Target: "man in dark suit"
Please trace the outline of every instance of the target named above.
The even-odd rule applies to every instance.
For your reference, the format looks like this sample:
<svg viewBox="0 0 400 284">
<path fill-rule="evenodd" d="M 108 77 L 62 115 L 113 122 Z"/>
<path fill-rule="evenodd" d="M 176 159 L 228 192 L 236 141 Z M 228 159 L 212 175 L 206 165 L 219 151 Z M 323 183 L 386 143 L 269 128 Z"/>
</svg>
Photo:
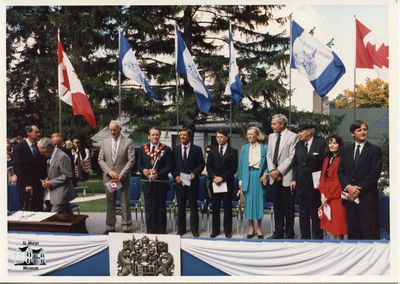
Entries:
<svg viewBox="0 0 400 284">
<path fill-rule="evenodd" d="M 48 159 L 48 174 L 46 179 L 42 180 L 42 186 L 50 193 L 50 202 L 52 206 L 51 212 L 57 212 L 64 220 L 68 220 L 73 215 L 72 210 L 70 207 L 70 201 L 77 197 L 73 188 L 72 179 L 73 173 L 71 167 L 71 162 L 69 157 L 62 151 L 54 146 L 53 141 L 49 138 L 46 137 L 39 140 L 38 147 L 39 152 Z"/>
<path fill-rule="evenodd" d="M 203 169 L 204 169 L 205 163 L 201 148 L 191 143 L 190 140 L 192 136 L 192 131 L 188 128 L 183 128 L 179 133 L 180 145 L 175 146 L 173 153 L 174 159 L 173 174 L 176 184 L 177 182 L 176 191 L 178 207 L 178 234 L 182 236 L 186 233 L 186 203 L 189 202 L 190 208 L 190 225 L 191 231 L 194 237 L 199 237 L 199 220 L 197 198 L 198 200 L 199 182 L 199 178 Z M 181 175 L 182 173 L 189 175 L 190 185 L 184 184 L 185 179 Z"/>
<path fill-rule="evenodd" d="M 22 210 L 43 211 L 43 188 L 40 180 L 46 178 L 47 174 L 46 170 L 47 166 L 47 162 L 46 158 L 40 155 L 36 143 L 40 137 L 40 129 L 36 126 L 25 126 L 26 139 L 22 142 L 16 145 L 13 152 L 13 161 L 15 174 L 17 175 L 17 182 L 16 186 L 19 193 Z"/>
<path fill-rule="evenodd" d="M 164 144 L 160 143 L 160 137 L 161 133 L 160 129 L 156 127 L 152 127 L 149 132 L 149 137 L 150 143 L 143 145 L 140 149 L 138 154 L 137 167 L 138 171 L 141 173 L 142 183 L 141 187 L 144 193 L 145 205 L 145 210 L 147 233 L 152 234 L 166 234 L 167 223 L 166 206 L 167 193 L 169 188 L 169 180 L 168 175 L 171 170 L 172 164 L 172 152 L 170 148 Z"/>
<path fill-rule="evenodd" d="M 364 121 L 356 120 L 350 125 L 350 131 L 355 143 L 343 149 L 338 170 L 338 174 L 343 191 L 348 195 L 347 200 L 343 200 L 343 204 L 346 208 L 346 213 L 348 228 L 348 239 L 380 239 L 379 224 L 379 212 L 378 179 L 380 178 L 382 167 L 382 153 L 381 148 L 368 142 L 367 140 L 368 134 L 368 126 Z"/>
<path fill-rule="evenodd" d="M 211 188 L 212 204 L 212 232 L 210 237 L 214 238 L 220 234 L 220 211 L 221 201 L 223 201 L 224 211 L 224 231 L 227 238 L 232 238 L 232 198 L 234 186 L 234 175 L 237 170 L 238 162 L 238 151 L 229 146 L 227 142 L 229 137 L 228 132 L 224 129 L 219 129 L 216 134 L 217 146 L 212 147 L 207 159 L 207 167 L 208 175 L 212 184 Z M 215 192 L 214 187 L 217 186 L 221 186 L 225 182 L 227 187 L 227 192 Z"/>
<path fill-rule="evenodd" d="M 295 147 L 298 140 L 297 135 L 291 131 L 287 129 L 288 119 L 282 114 L 277 114 L 272 117 L 271 126 L 274 132 L 269 135 L 268 140 L 267 162 L 270 173 L 270 177 L 269 182 L 271 187 L 275 224 L 275 230 L 270 239 L 281 239 L 285 237 L 292 240 L 295 236 L 294 231 L 294 192 L 290 190 L 290 183 L 293 179 L 293 159 L 295 155 Z"/>
<path fill-rule="evenodd" d="M 300 223 L 301 239 L 323 239 L 323 234 L 320 225 L 318 214 L 318 208 L 321 204 L 321 197 L 319 192 L 316 188 L 319 184 L 314 184 L 312 174 L 321 171 L 324 158 L 324 154 L 326 143 L 324 139 L 314 136 L 315 127 L 312 121 L 308 120 L 304 120 L 299 123 L 298 134 L 300 141 L 296 144 L 294 162 L 294 181 L 291 182 L 291 188 L 297 191 L 299 201 L 300 217 Z M 312 231 L 310 228 L 310 217 L 312 224 Z"/>
</svg>

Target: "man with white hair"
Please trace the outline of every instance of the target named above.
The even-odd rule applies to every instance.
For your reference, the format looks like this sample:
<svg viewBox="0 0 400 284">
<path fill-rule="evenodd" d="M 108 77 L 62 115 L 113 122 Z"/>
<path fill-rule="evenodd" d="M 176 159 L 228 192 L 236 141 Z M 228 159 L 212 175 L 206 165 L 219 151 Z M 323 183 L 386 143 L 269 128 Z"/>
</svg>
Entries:
<svg viewBox="0 0 400 284">
<path fill-rule="evenodd" d="M 274 133 L 271 133 L 268 138 L 268 142 L 267 161 L 270 172 L 270 177 L 269 181 L 271 186 L 272 194 L 272 199 L 274 208 L 275 230 L 270 239 L 283 239 L 284 237 L 288 239 L 293 239 L 295 235 L 294 232 L 294 192 L 290 190 L 290 184 L 293 178 L 293 159 L 295 155 L 295 147 L 298 140 L 297 135 L 291 131 L 287 129 L 288 120 L 284 114 L 277 114 L 272 116 L 271 127 Z"/>
<path fill-rule="evenodd" d="M 56 212 L 67 218 L 73 214 L 69 202 L 75 198 L 75 193 L 73 189 L 72 178 L 73 175 L 71 167 L 71 161 L 67 154 L 55 147 L 51 139 L 47 137 L 41 138 L 38 143 L 38 149 L 41 155 L 47 157 L 48 161 L 48 169 L 47 171 L 48 175 L 46 179 L 42 180 L 42 185 L 45 190 L 46 188 L 45 195 L 50 194 L 50 202 L 52 206 L 51 212 Z"/>
<path fill-rule="evenodd" d="M 134 164 L 134 150 L 132 140 L 121 135 L 121 125 L 119 121 L 113 120 L 109 123 L 109 132 L 111 137 L 103 140 L 100 150 L 98 160 L 99 164 L 103 171 L 103 181 L 106 187 L 107 206 L 106 221 L 106 231 L 103 233 L 115 232 L 116 212 L 115 200 L 117 191 L 119 191 L 121 204 L 122 220 L 122 228 L 123 232 L 131 232 L 132 228 L 132 221 L 129 202 L 130 202 L 130 191 L 131 169 Z"/>
</svg>

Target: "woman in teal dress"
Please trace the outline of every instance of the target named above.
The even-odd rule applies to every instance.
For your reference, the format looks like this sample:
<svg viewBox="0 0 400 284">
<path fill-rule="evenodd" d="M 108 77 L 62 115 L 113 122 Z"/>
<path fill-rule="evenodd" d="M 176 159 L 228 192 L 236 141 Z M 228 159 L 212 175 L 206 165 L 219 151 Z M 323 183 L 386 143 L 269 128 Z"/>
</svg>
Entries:
<svg viewBox="0 0 400 284">
<path fill-rule="evenodd" d="M 239 193 L 243 192 L 245 199 L 245 219 L 249 221 L 249 230 L 247 236 L 250 240 L 256 233 L 259 239 L 263 239 L 263 233 L 261 229 L 261 223 L 264 212 L 264 188 L 267 184 L 267 180 L 269 172 L 267 166 L 266 158 L 267 150 L 267 145 L 262 142 L 265 139 L 259 128 L 253 126 L 247 129 L 247 139 L 249 143 L 242 146 L 240 155 L 240 159 L 238 175 L 239 183 Z M 257 227 L 256 229 L 253 222 L 257 219 Z"/>
</svg>

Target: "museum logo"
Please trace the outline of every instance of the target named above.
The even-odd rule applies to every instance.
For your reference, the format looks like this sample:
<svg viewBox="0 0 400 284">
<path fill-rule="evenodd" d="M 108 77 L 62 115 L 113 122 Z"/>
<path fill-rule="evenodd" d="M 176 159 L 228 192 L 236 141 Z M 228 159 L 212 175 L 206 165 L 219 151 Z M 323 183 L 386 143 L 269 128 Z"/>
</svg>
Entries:
<svg viewBox="0 0 400 284">
<path fill-rule="evenodd" d="M 15 266 L 19 266 L 22 267 L 22 270 L 38 270 L 40 266 L 46 265 L 45 254 L 44 249 L 39 246 L 39 242 L 31 241 L 23 241 L 22 246 L 17 248 L 15 255 Z"/>
</svg>

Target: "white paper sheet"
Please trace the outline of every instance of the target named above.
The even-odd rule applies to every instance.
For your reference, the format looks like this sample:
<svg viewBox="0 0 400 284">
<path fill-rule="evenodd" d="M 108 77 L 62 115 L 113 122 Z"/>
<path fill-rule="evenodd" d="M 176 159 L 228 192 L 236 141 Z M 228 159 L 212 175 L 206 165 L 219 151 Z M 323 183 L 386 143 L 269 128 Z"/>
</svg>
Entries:
<svg viewBox="0 0 400 284">
<path fill-rule="evenodd" d="M 327 220 L 331 220 L 331 207 L 327 204 L 326 203 L 323 207 L 323 209 L 324 215 L 329 219 Z"/>
<path fill-rule="evenodd" d="M 191 176 L 190 174 L 186 174 L 181 172 L 180 174 L 180 178 L 182 181 L 184 186 L 191 186 Z"/>
<path fill-rule="evenodd" d="M 56 214 L 55 212 L 41 212 L 23 211 L 18 211 L 7 217 L 7 220 L 10 221 L 30 222 L 39 222 L 48 218 Z"/>
<path fill-rule="evenodd" d="M 110 181 L 105 184 L 108 192 L 110 193 L 114 191 L 119 190 L 121 187 L 122 189 L 122 183 L 118 181 Z"/>
<path fill-rule="evenodd" d="M 219 185 L 217 185 L 217 184 L 213 182 L 212 185 L 214 194 L 215 193 L 223 193 L 228 191 L 227 187 L 227 183 L 225 182 L 224 182 Z"/>
<path fill-rule="evenodd" d="M 318 185 L 320 180 L 321 172 L 322 171 L 318 171 L 316 172 L 312 172 L 312 175 L 314 188 L 317 188 Z"/>
</svg>

